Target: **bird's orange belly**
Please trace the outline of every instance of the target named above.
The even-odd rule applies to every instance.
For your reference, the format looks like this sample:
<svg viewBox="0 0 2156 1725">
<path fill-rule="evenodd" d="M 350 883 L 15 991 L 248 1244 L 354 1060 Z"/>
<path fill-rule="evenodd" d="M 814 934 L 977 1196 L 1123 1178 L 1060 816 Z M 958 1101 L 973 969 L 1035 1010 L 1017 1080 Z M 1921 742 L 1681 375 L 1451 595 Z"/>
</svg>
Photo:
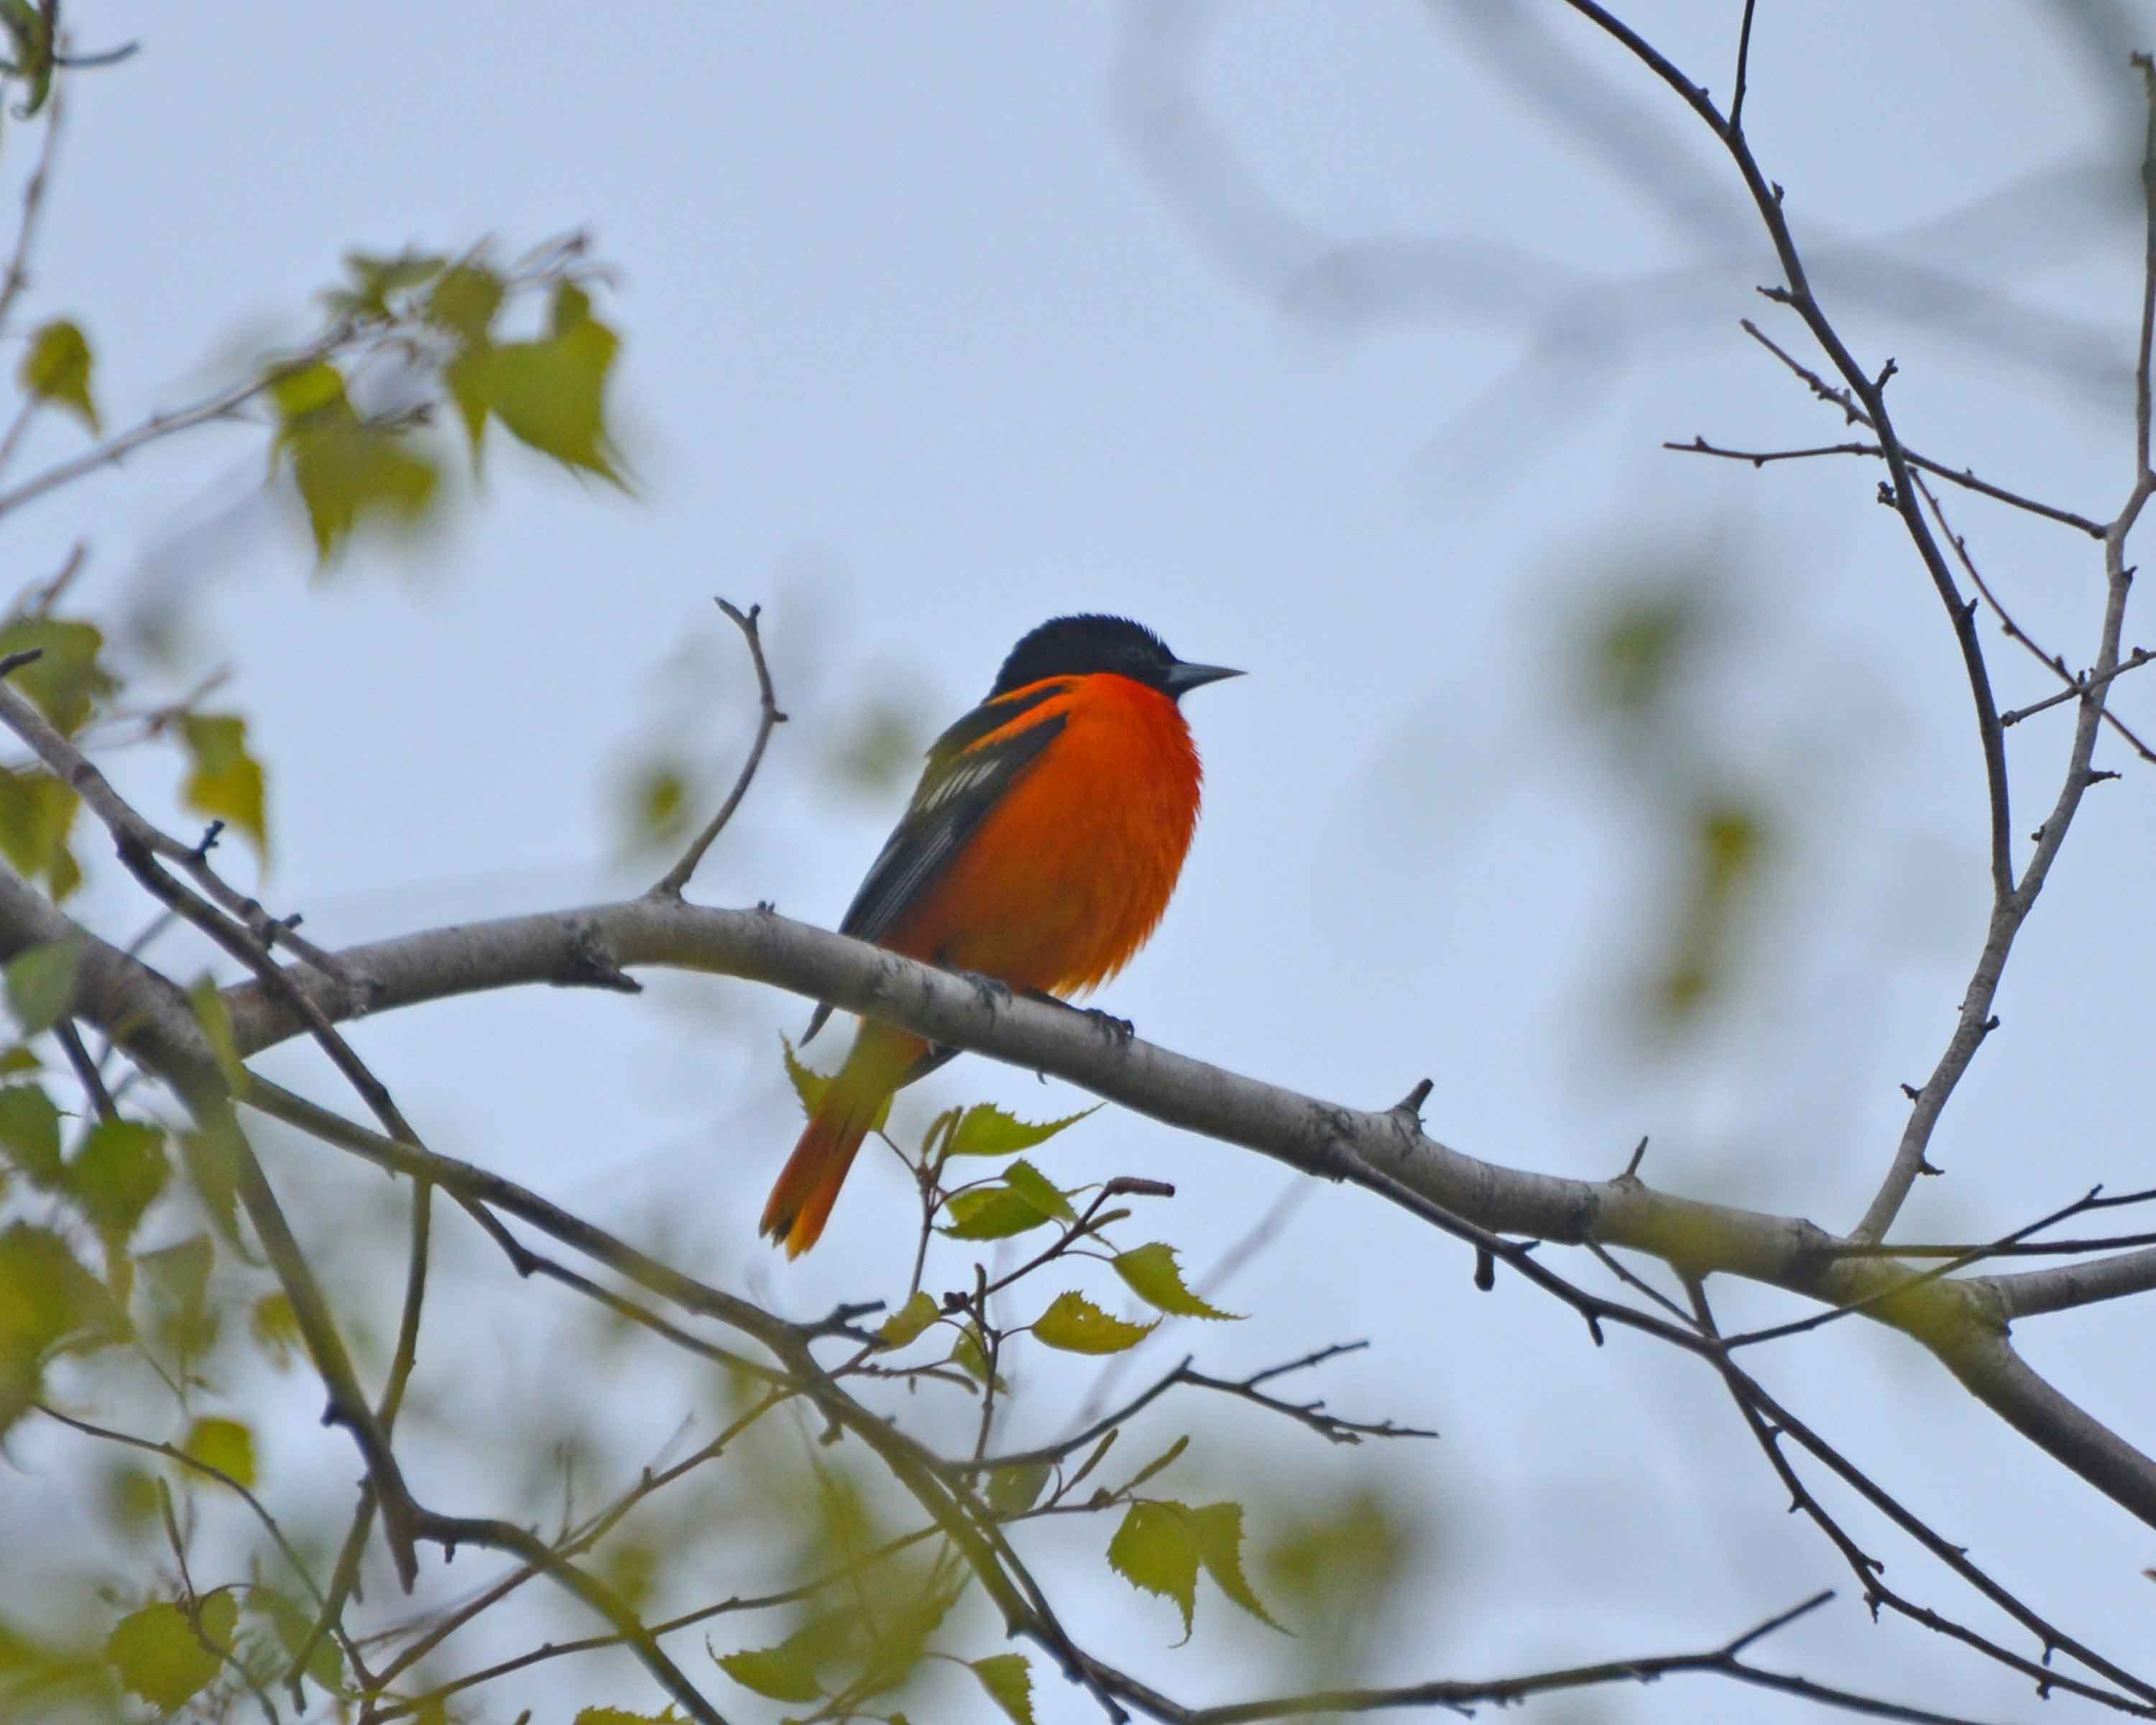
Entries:
<svg viewBox="0 0 2156 1725">
<path fill-rule="evenodd" d="M 1065 993 L 1091 987 L 1120 969 L 1156 927 L 1173 892 L 1194 829 L 1199 793 L 1198 762 L 1171 702 L 1148 691 L 1134 691 L 1132 699 L 1072 714 L 1065 731 L 988 815 L 944 873 L 886 942 L 892 948 L 927 960 L 999 978 L 1019 988 Z"/>
</svg>

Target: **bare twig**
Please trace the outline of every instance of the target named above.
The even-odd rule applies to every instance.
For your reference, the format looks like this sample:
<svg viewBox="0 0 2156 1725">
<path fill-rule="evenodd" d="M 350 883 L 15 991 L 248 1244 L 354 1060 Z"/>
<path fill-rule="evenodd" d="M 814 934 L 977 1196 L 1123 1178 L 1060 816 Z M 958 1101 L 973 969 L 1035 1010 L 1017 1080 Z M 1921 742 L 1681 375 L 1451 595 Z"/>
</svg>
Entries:
<svg viewBox="0 0 2156 1725">
<path fill-rule="evenodd" d="M 1947 526 L 1939 501 L 1927 489 L 1924 493 L 1941 527 L 1981 598 L 1999 623 L 2006 637 L 2020 645 L 2062 682 L 2066 699 L 2079 695 L 2089 684 L 2087 672 L 2077 675 L 2070 670 L 2063 656 L 2046 649 L 2020 625 L 1981 572 L 1967 548 L 1966 541 Z M 2156 752 L 2106 705 L 2102 719 L 2143 761 L 2156 764 Z M 2045 702 L 2020 711 L 2016 717 L 2025 717 L 2050 703 Z M 2104 682 L 2118 674 L 2117 667 Z M 2002 716 L 2002 728 L 2011 721 Z"/>
<path fill-rule="evenodd" d="M 4 331 L 19 298 L 29 282 L 29 261 L 44 209 L 65 112 L 65 80 L 54 80 L 46 108 L 45 127 L 38 161 L 25 185 L 15 244 L 0 283 L 0 331 Z"/>
<path fill-rule="evenodd" d="M 1478 1702 L 1505 1707 L 1537 1695 L 1629 1681 L 1645 1683 L 1679 1674 L 1710 1674 L 1859 1715 L 1917 1725 L 1970 1725 L 1964 1717 L 1897 1703 L 1748 1665 L 1740 1656 L 1759 1640 L 1826 1604 L 1835 1595 L 1827 1590 L 1763 1621 L 1717 1648 L 1693 1654 L 1631 1658 L 1487 1681 L 1451 1680 L 1379 1689 L 1343 1689 L 1201 1707 L 1187 1707 L 1103 1665 L 1096 1667 L 1110 1690 L 1168 1725 L 1254 1725 L 1260 1721 L 1414 1707 L 1445 1708 L 1466 1715 Z"/>
<path fill-rule="evenodd" d="M 54 1024 L 54 1030 L 76 1076 L 101 1121 L 109 1121 L 118 1117 L 115 1101 L 72 1019 L 64 1016 Z"/>
<path fill-rule="evenodd" d="M 1748 89 L 1748 65 L 1756 0 L 1745 0 L 1740 28 L 1738 47 L 1728 119 L 1729 129 L 1734 133 L 1741 129 L 1742 112 Z"/>
<path fill-rule="evenodd" d="M 2138 1702 L 2056 1671 L 2050 1666 L 2051 1654 L 2061 1645 L 2042 1620 L 1974 1568 L 1964 1548 L 1949 1543 L 1896 1502 L 1777 1404 L 1732 1362 L 1725 1350 L 1718 1357 L 1726 1386 L 1763 1453 L 1790 1496 L 1792 1509 L 1806 1514 L 1841 1554 L 1862 1588 L 1864 1603 L 1875 1612 L 1881 1606 L 1960 1642 L 2036 1681 L 2043 1693 L 2056 1686 L 2137 1717 L 2156 1717 L 2156 1689 L 2080 1649 L 2075 1656 L 2137 1697 Z M 1884 1565 L 1863 1550 L 1799 1476 L 1781 1447 L 1783 1436 L 1789 1435 L 1954 1570 L 2042 1639 L 2044 1661 L 2033 1661 L 1904 1596 L 1880 1581 Z M 1719 1335 L 1702 1281 L 1688 1278 L 1698 1329 L 1711 1339 Z"/>
<path fill-rule="evenodd" d="M 1904 450 L 1910 466 L 1980 495 L 2069 526 L 2100 541 L 2104 532 L 2104 525 L 2082 516 L 1999 487 L 1981 479 L 1967 468 L 1955 470 L 1912 451 Z M 1884 453 L 1878 444 L 1853 441 L 1818 446 L 1762 451 L 1721 447 L 1697 434 L 1690 442 L 1665 441 L 1661 447 L 1667 450 L 1745 462 L 1758 469 L 1774 463 L 1837 455 L 1877 458 Z M 1744 326 L 1758 334 L 1748 319 Z"/>
<path fill-rule="evenodd" d="M 1887 405 L 1884 388 L 1895 367 L 1891 359 L 1875 375 L 1856 360 L 1820 305 L 1784 213 L 1781 189 L 1766 179 L 1743 131 L 1722 116 L 1707 92 L 1638 33 L 1594 0 L 1567 0 L 1567 3 L 1612 37 L 1686 101 L 1723 145 L 1740 172 L 1778 257 L 1786 285 L 1763 290 L 1768 298 L 1787 305 L 1798 316 L 1848 386 L 1844 393 L 1815 380 L 1826 399 L 1840 399 L 1852 418 L 1867 421 L 1877 438 L 1892 478 L 1892 501 L 1946 610 L 1963 658 L 1982 745 L 1991 814 L 1991 872 L 1994 900 L 2004 899 L 2012 890 L 2010 803 L 2003 741 L 1981 643 L 1953 578 L 1912 490 L 1912 470 Z"/>
<path fill-rule="evenodd" d="M 777 707 L 773 685 L 760 637 L 760 605 L 752 605 L 746 614 L 722 597 L 715 601 L 742 632 L 759 685 L 759 715 L 757 732 L 737 780 L 716 815 L 666 875 L 650 889 L 653 895 L 678 899 L 708 849 L 729 822 L 745 796 L 757 770 L 773 730 L 788 717 Z"/>
<path fill-rule="evenodd" d="M 421 1317 L 426 1290 L 431 1240 L 432 1183 L 419 1179 L 413 1183 L 406 1291 L 392 1364 L 377 1414 L 386 1440 L 391 1436 L 416 1359 Z M 371 1480 L 362 1486 L 358 1505 L 333 1571 L 329 1594 L 309 1632 L 287 1663 L 287 1681 L 294 1686 L 296 1706 L 298 1684 L 317 1643 L 337 1620 L 357 1579 L 359 1564 L 375 1518 L 377 1499 Z"/>
<path fill-rule="evenodd" d="M 118 463 L 146 445 L 198 426 L 231 418 L 272 388 L 280 377 L 317 363 L 351 341 L 355 326 L 341 323 L 294 356 L 250 379 L 230 386 L 185 408 L 155 413 L 137 425 L 0 494 L 0 517 L 104 467 Z"/>
<path fill-rule="evenodd" d="M 250 1489 L 226 1471 L 172 1445 L 97 1425 L 41 1401 L 32 1404 L 45 1416 L 91 1437 L 164 1457 L 185 1469 L 216 1482 L 242 1499 L 259 1520 L 303 1587 L 318 1604 L 324 1597 L 307 1566 L 270 1512 Z M 336 1637 L 353 1671 L 363 1674 L 367 1668 L 357 1651 L 340 1631 Z"/>
<path fill-rule="evenodd" d="M 1791 1322 L 1725 1337 L 1724 1347 L 1731 1350 L 1802 1334 L 1879 1306 L 1973 1264 L 2009 1251 L 2033 1235 L 2071 1218 L 2097 1209 L 2146 1202 L 2153 1194 L 2141 1192 L 2105 1199 L 2099 1186 L 2079 1199 L 1990 1244 L 1974 1245 L 1907 1279 L 1905 1283 L 1874 1291 L 1857 1299 Z"/>
<path fill-rule="evenodd" d="M 2049 710 L 2149 662 L 2156 655 L 2145 648 L 2136 648 L 2099 680 L 2085 673 L 2073 678 L 2066 687 L 2050 696 L 2001 716 L 2001 726 L 2010 726 L 2043 711 Z"/>
</svg>

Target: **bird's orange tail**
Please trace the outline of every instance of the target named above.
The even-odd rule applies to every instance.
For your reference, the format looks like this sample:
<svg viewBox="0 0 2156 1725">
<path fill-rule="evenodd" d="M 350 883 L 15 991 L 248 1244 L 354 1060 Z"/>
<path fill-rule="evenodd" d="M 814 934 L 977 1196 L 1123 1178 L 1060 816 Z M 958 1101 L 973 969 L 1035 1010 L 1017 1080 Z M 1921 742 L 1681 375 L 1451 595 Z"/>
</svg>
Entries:
<svg viewBox="0 0 2156 1725">
<path fill-rule="evenodd" d="M 925 1046 L 917 1038 L 880 1024 L 865 1024 L 845 1065 L 825 1092 L 772 1190 L 758 1230 L 794 1258 L 812 1247 L 820 1236 L 859 1149 L 884 1111 L 901 1076 Z"/>
</svg>

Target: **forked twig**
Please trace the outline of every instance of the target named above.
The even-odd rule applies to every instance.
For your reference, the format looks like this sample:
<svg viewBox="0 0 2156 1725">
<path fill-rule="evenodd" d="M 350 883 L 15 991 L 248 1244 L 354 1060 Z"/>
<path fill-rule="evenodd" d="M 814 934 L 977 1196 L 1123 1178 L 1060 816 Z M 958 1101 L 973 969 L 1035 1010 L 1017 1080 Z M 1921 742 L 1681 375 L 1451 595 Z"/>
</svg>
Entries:
<svg viewBox="0 0 2156 1725">
<path fill-rule="evenodd" d="M 714 601 L 742 633 L 752 658 L 759 690 L 759 716 L 757 732 L 737 780 L 716 815 L 670 870 L 649 890 L 653 896 L 678 899 L 711 844 L 728 824 L 744 798 L 758 768 L 773 730 L 789 716 L 777 706 L 773 685 L 761 639 L 759 624 L 761 604 L 752 604 L 745 613 L 721 596 Z"/>
</svg>

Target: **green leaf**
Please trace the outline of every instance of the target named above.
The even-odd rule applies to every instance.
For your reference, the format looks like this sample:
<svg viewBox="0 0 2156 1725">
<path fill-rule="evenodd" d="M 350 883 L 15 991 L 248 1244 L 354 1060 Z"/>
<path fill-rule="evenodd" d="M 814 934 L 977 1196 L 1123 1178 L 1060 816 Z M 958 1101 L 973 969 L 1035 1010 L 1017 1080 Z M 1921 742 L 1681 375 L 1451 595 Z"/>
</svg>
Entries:
<svg viewBox="0 0 2156 1725">
<path fill-rule="evenodd" d="M 1085 1461 L 1070 1477 L 1066 1489 L 1074 1488 L 1098 1466 L 1118 1438 L 1121 1427 L 1111 1427 L 1101 1438 L 1089 1453 Z"/>
<path fill-rule="evenodd" d="M 782 1033 L 782 1043 L 786 1073 L 806 1115 L 813 1118 L 834 1080 L 832 1076 L 815 1071 L 799 1059 L 792 1041 Z"/>
<path fill-rule="evenodd" d="M 818 1665 L 829 1655 L 832 1643 L 829 1628 L 820 1622 L 809 1625 L 775 1646 L 716 1656 L 717 1664 L 737 1682 L 758 1694 L 782 1702 L 806 1702 L 819 1699 L 824 1692 L 817 1674 Z"/>
<path fill-rule="evenodd" d="M 903 1348 L 916 1339 L 941 1316 L 941 1304 L 924 1291 L 916 1291 L 898 1311 L 891 1314 L 876 1332 L 884 1347 L 893 1348 Z"/>
<path fill-rule="evenodd" d="M 466 397 L 485 406 L 519 441 L 569 466 L 590 471 L 617 485 L 624 484 L 610 458 L 604 409 L 606 381 L 619 347 L 619 336 L 600 320 L 588 316 L 542 339 L 468 350 L 455 363 L 461 376 L 450 381 L 462 408 Z"/>
<path fill-rule="evenodd" d="M 56 901 L 63 900 L 81 883 L 82 871 L 68 845 L 68 836 L 80 807 L 78 794 L 59 779 L 37 768 L 20 773 L 0 767 L 0 854 L 27 880 L 46 879 Z"/>
<path fill-rule="evenodd" d="M 1052 1468 L 1048 1463 L 1022 1464 L 994 1470 L 988 1477 L 986 1494 L 989 1507 L 999 1516 L 1017 1516 L 1033 1507 L 1052 1475 Z"/>
<path fill-rule="evenodd" d="M 989 1697 L 1016 1725 L 1034 1725 L 1029 1661 L 1024 1654 L 1012 1653 L 987 1657 L 971 1662 L 970 1667 Z"/>
<path fill-rule="evenodd" d="M 549 332 L 557 336 L 592 319 L 590 296 L 572 280 L 564 280 L 557 284 L 550 307 Z"/>
<path fill-rule="evenodd" d="M 3 1432 L 36 1398 L 45 1360 L 62 1348 L 86 1348 L 119 1341 L 126 1334 L 126 1319 L 103 1286 L 54 1231 L 18 1222 L 0 1233 L 0 1432 Z"/>
<path fill-rule="evenodd" d="M 576 1714 L 573 1725 L 681 1725 L 679 1717 L 670 1707 L 654 1716 L 611 1707 L 587 1707 Z"/>
<path fill-rule="evenodd" d="M 27 85 L 26 100 L 14 110 L 18 118 L 27 119 L 36 116 L 46 104 L 59 58 L 55 34 L 59 26 L 59 8 L 55 0 L 44 0 L 33 8 L 29 0 L 8 0 L 0 9 L 0 23 L 3 23 L 12 40 L 14 64 L 7 69 Z"/>
<path fill-rule="evenodd" d="M 1414 1561 L 1423 1538 L 1421 1524 L 1393 1492 L 1373 1482 L 1313 1499 L 1300 1496 L 1292 1506 L 1281 1505 L 1267 1519 L 1288 1518 L 1260 1564 L 1272 1589 L 1289 1594 L 1305 1618 L 1337 1626 L 1366 1616 L 1389 1599 L 1401 1575 Z"/>
<path fill-rule="evenodd" d="M 263 1296 L 251 1308 L 250 1330 L 256 1342 L 280 1372 L 287 1369 L 295 1351 L 303 1347 L 303 1337 L 290 1297 L 280 1291 Z"/>
<path fill-rule="evenodd" d="M 237 1156 L 228 1132 L 185 1132 L 180 1137 L 182 1159 L 188 1177 L 220 1235 L 236 1248 L 241 1246 L 238 1220 Z"/>
<path fill-rule="evenodd" d="M 1143 1466 L 1127 1481 L 1116 1495 L 1119 1497 L 1131 1493 L 1171 1466 L 1187 1450 L 1191 1440 L 1188 1434 L 1178 1437 L 1166 1450 Z"/>
<path fill-rule="evenodd" d="M 990 1377 L 986 1345 L 977 1324 L 969 1320 L 963 1327 L 953 1347 L 950 1358 L 976 1380 L 986 1384 Z M 1003 1380 L 998 1377 L 997 1383 L 998 1389 L 1004 1388 Z"/>
<path fill-rule="evenodd" d="M 1770 826 L 1764 812 L 1737 798 L 1724 794 L 1705 798 L 1691 813 L 1686 839 L 1692 851 L 1691 885 L 1672 930 L 1669 953 L 1654 984 L 1653 1002 L 1663 1020 L 1673 1025 L 1694 1016 L 1713 1001 L 1730 980 L 1748 915 L 1753 912 L 1763 867 L 1773 849 Z"/>
<path fill-rule="evenodd" d="M 19 385 L 29 396 L 64 407 L 74 413 L 94 434 L 100 429 L 100 419 L 90 391 L 93 356 L 80 326 L 64 318 L 48 322 L 33 334 L 18 374 Z"/>
<path fill-rule="evenodd" d="M 59 1189 L 64 1183 L 65 1173 L 60 1151 L 59 1110 L 43 1090 L 31 1084 L 0 1088 L 0 1155 L 23 1173 L 33 1184 L 44 1189 Z"/>
<path fill-rule="evenodd" d="M 475 469 L 478 465 L 490 408 L 488 391 L 488 367 L 490 349 L 475 344 L 458 353 L 443 369 L 444 382 L 465 426 Z"/>
<path fill-rule="evenodd" d="M 1287 1633 L 1266 1611 L 1248 1584 L 1241 1563 L 1242 1507 L 1229 1501 L 1194 1508 L 1173 1500 L 1135 1503 L 1111 1541 L 1108 1555 L 1111 1566 L 1136 1587 L 1173 1599 L 1182 1612 L 1186 1640 L 1191 1631 L 1197 1573 L 1201 1565 L 1230 1599 L 1271 1628 Z"/>
<path fill-rule="evenodd" d="M 277 372 L 269 379 L 271 396 L 281 420 L 289 425 L 312 416 L 349 408 L 342 374 L 336 367 L 323 360 L 303 367 Z"/>
<path fill-rule="evenodd" d="M 0 656 L 37 649 L 43 656 L 11 673 L 11 683 L 32 700 L 63 733 L 73 736 L 90 716 L 98 702 L 116 691 L 119 683 L 99 661 L 105 643 L 103 633 L 91 623 L 35 616 L 18 619 L 0 627 Z"/>
<path fill-rule="evenodd" d="M 1111 1541 L 1107 1553 L 1111 1566 L 1135 1588 L 1171 1599 L 1180 1610 L 1186 1640 L 1191 1632 L 1201 1553 L 1197 1533 L 1188 1512 L 1179 1503 L 1148 1502 L 1133 1504 Z"/>
<path fill-rule="evenodd" d="M 467 347 L 483 344 L 506 293 L 501 276 L 490 270 L 475 264 L 457 264 L 443 272 L 429 294 L 424 314 L 428 322 L 458 335 Z"/>
<path fill-rule="evenodd" d="M 1217 1320 L 1237 1320 L 1242 1316 L 1217 1309 L 1188 1290 L 1183 1280 L 1173 1247 L 1155 1241 L 1116 1255 L 1111 1260 L 1114 1268 L 1134 1292 L 1162 1312 L 1173 1315 Z"/>
<path fill-rule="evenodd" d="M 334 290 L 327 296 L 336 310 L 385 321 L 393 315 L 388 300 L 434 279 L 444 270 L 447 260 L 440 256 L 409 253 L 386 258 L 353 250 L 346 254 L 345 262 L 354 285 L 349 290 Z"/>
<path fill-rule="evenodd" d="M 960 1192 L 952 1196 L 943 1207 L 951 1221 L 939 1230 L 951 1238 L 980 1240 L 1008 1238 L 1045 1224 L 1052 1219 L 1024 1195 L 1006 1186 L 998 1185 Z"/>
<path fill-rule="evenodd" d="M 259 857 L 267 856 L 264 769 L 247 749 L 247 721 L 234 715 L 187 714 L 181 718 L 180 734 L 191 759 L 192 769 L 182 788 L 182 800 L 190 810 L 235 827 L 249 839 Z"/>
<path fill-rule="evenodd" d="M 793 1043 L 782 1034 L 782 1041 L 786 1071 L 805 1112 L 813 1117 L 836 1078 L 814 1071 L 798 1058 Z M 881 1132 L 887 1124 L 894 1096 L 886 1096 L 867 1129 L 871 1132 Z"/>
<path fill-rule="evenodd" d="M 439 474 L 433 462 L 409 449 L 393 429 L 356 420 L 324 423 L 285 433 L 280 444 L 290 459 L 294 480 L 306 512 L 319 558 L 326 563 L 362 522 L 379 520 L 405 527 L 414 526 L 429 511 L 439 485 Z"/>
<path fill-rule="evenodd" d="M 247 1601 L 249 1610 L 268 1620 L 285 1651 L 287 1663 L 308 1645 L 315 1620 L 297 1601 L 278 1589 L 258 1584 L 249 1589 Z M 313 1641 L 304 1672 L 326 1692 L 336 1692 L 345 1681 L 341 1652 L 333 1636 L 325 1634 Z"/>
<path fill-rule="evenodd" d="M 204 975 L 188 989 L 188 1000 L 216 1062 L 228 1086 L 235 1095 L 244 1094 L 251 1081 L 239 1055 L 228 1011 L 213 981 Z"/>
<path fill-rule="evenodd" d="M 170 1175 L 162 1129 L 142 1122 L 114 1119 L 97 1123 L 66 1167 L 66 1182 L 105 1240 L 124 1245 L 148 1207 L 162 1194 Z"/>
<path fill-rule="evenodd" d="M 1136 1325 L 1112 1317 L 1074 1291 L 1060 1294 L 1031 1327 L 1036 1341 L 1060 1350 L 1086 1354 L 1105 1354 L 1123 1351 L 1141 1343 L 1156 1325 Z"/>
<path fill-rule="evenodd" d="M 207 1353 L 217 1338 L 219 1316 L 206 1298 L 215 1254 L 208 1235 L 199 1233 L 171 1246 L 136 1255 L 136 1266 L 150 1294 L 154 1315 L 153 1334 L 160 1343 L 184 1360 Z"/>
<path fill-rule="evenodd" d="M 342 375 L 333 366 L 322 362 L 275 377 L 270 388 L 283 424 L 273 448 L 273 462 L 289 461 L 321 560 L 326 562 L 362 521 L 380 518 L 409 527 L 424 516 L 434 500 L 439 476 L 433 463 L 408 449 L 393 429 L 361 419 L 346 397 Z"/>
<path fill-rule="evenodd" d="M 689 780 L 678 762 L 670 758 L 656 758 L 641 764 L 623 785 L 623 803 L 629 844 L 637 847 L 652 847 L 671 842 L 685 832 L 691 813 Z"/>
<path fill-rule="evenodd" d="M 1063 1222 L 1075 1222 L 1077 1215 L 1065 1194 L 1029 1163 L 1022 1158 L 1015 1161 L 1005 1170 L 1003 1178 L 1007 1186 L 1045 1214 Z"/>
<path fill-rule="evenodd" d="M 27 948 L 6 965 L 6 987 L 9 1004 L 25 1036 L 33 1035 L 50 1028 L 71 1004 L 81 951 L 81 942 L 72 937 Z"/>
<path fill-rule="evenodd" d="M 1578 644 L 1584 663 L 1579 685 L 1618 721 L 1635 725 L 1658 716 L 1668 704 L 1670 695 L 1696 659 L 1707 621 L 1697 594 L 1678 585 L 1647 588 L 1634 588 L 1603 611 Z"/>
<path fill-rule="evenodd" d="M 1038 1123 L 1022 1121 L 990 1103 L 968 1106 L 951 1137 L 947 1153 L 951 1156 L 1000 1156 L 1033 1148 L 1098 1111 L 1101 1103 L 1061 1118 Z"/>
<path fill-rule="evenodd" d="M 253 1487 L 256 1479 L 253 1434 L 244 1424 L 225 1417 L 204 1417 L 195 1420 L 181 1447 L 184 1452 L 208 1466 L 217 1468 L 244 1486 Z"/>
<path fill-rule="evenodd" d="M 105 1651 L 125 1687 L 167 1712 L 174 1712 L 211 1683 L 222 1668 L 221 1659 L 204 1646 L 180 1605 L 168 1601 L 151 1604 L 121 1619 L 107 1640 Z M 229 1649 L 237 1619 L 237 1604 L 229 1593 L 217 1593 L 200 1600 L 199 1612 L 203 1630 L 218 1647 Z"/>
<path fill-rule="evenodd" d="M 1250 1586 L 1244 1572 L 1241 1558 L 1243 1507 L 1236 1502 L 1224 1502 L 1198 1507 L 1188 1512 L 1195 1533 L 1199 1551 L 1207 1573 L 1231 1600 L 1268 1626 L 1284 1633 L 1288 1633 L 1265 1609 Z"/>
</svg>

